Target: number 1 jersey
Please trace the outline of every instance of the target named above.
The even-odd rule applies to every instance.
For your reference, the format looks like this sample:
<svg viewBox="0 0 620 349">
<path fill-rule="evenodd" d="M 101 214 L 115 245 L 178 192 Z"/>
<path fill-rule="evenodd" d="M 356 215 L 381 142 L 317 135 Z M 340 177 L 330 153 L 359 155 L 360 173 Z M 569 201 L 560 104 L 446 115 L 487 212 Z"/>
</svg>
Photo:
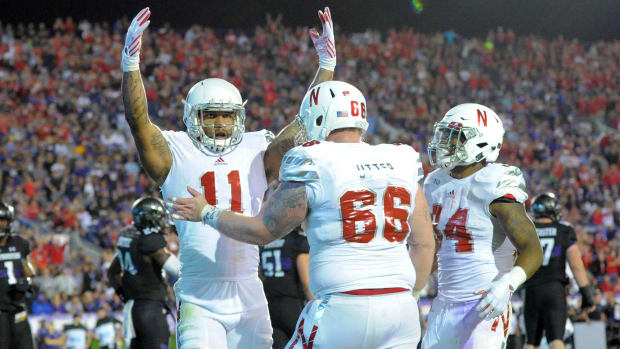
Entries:
<svg viewBox="0 0 620 349">
<path fill-rule="evenodd" d="M 307 219 L 307 235 L 310 248 L 310 287 L 313 294 L 320 298 L 327 294 L 362 289 L 378 289 L 396 287 L 412 289 L 415 282 L 415 272 L 406 247 L 406 240 L 411 230 L 408 220 L 414 209 L 415 198 L 422 173 L 419 155 L 412 147 L 405 145 L 371 145 L 364 143 L 341 143 L 313 141 L 292 149 L 284 157 L 280 171 L 280 181 L 305 182 L 309 212 Z"/>
<path fill-rule="evenodd" d="M 437 253 L 438 267 L 439 297 L 450 302 L 462 302 L 478 299 L 482 296 L 473 294 L 487 287 L 494 280 L 513 267 L 515 250 L 500 225 L 489 212 L 489 205 L 496 200 L 507 200 L 524 203 L 527 197 L 523 175 L 517 167 L 491 163 L 469 176 L 461 179 L 453 178 L 446 169 L 438 169 L 429 174 L 424 183 L 424 192 L 432 212 L 435 233 L 437 238 L 441 240 L 441 245 Z"/>
<path fill-rule="evenodd" d="M 172 153 L 173 163 L 169 173 L 161 188 L 163 197 L 191 197 L 187 190 L 189 186 L 203 193 L 209 203 L 219 208 L 253 216 L 259 212 L 267 186 L 263 162 L 263 155 L 273 136 L 268 130 L 244 133 L 241 143 L 220 154 L 206 154 L 196 147 L 186 132 L 162 131 Z M 176 220 L 175 224 L 178 232 L 180 244 L 179 257 L 181 264 L 181 275 L 175 286 L 175 294 L 182 300 L 202 306 L 212 311 L 227 313 L 245 311 L 241 301 L 230 295 L 218 293 L 210 287 L 209 282 L 218 280 L 229 281 L 258 278 L 258 247 L 233 240 L 221 234 L 215 229 L 200 222 Z"/>
</svg>

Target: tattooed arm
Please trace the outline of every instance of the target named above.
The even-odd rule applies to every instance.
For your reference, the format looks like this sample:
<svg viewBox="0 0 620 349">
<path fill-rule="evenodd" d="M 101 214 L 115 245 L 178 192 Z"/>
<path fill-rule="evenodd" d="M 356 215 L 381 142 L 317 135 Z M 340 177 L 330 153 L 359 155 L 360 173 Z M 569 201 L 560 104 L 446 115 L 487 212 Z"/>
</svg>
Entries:
<svg viewBox="0 0 620 349">
<path fill-rule="evenodd" d="M 217 229 L 220 233 L 238 241 L 256 245 L 264 245 L 285 236 L 302 223 L 307 213 L 307 201 L 305 184 L 300 182 L 292 182 L 284 181 L 276 190 L 263 204 L 261 209 L 257 216 L 253 217 L 246 216 L 229 211 L 224 211 L 207 204 L 203 194 L 188 186 L 188 192 L 193 196 L 189 198 L 168 198 L 167 206 L 174 208 L 173 218 L 192 221 L 201 221 Z"/>
<path fill-rule="evenodd" d="M 541 265 L 543 257 L 541 245 L 534 225 L 527 215 L 523 204 L 516 202 L 503 202 L 497 201 L 489 205 L 489 212 L 502 224 L 507 236 L 519 252 L 515 265 L 521 267 L 529 279 L 537 270 Z"/>
<path fill-rule="evenodd" d="M 142 166 L 149 176 L 159 185 L 162 185 L 172 165 L 172 155 L 166 141 L 159 128 L 150 122 L 147 112 L 147 102 L 144 88 L 139 70 L 123 72 L 122 85 L 122 93 L 126 119 L 128 123 L 136 145 Z"/>
<path fill-rule="evenodd" d="M 263 205 L 258 215 L 254 217 L 249 217 L 241 215 L 228 211 L 222 213 L 217 222 L 217 230 L 221 233 L 233 239 L 244 242 L 257 245 L 264 245 L 285 236 L 302 223 L 306 216 L 307 212 L 307 202 L 305 186 L 303 183 L 295 182 L 283 182 L 278 188 Z"/>
<path fill-rule="evenodd" d="M 288 150 L 292 149 L 295 145 L 295 138 L 300 130 L 299 125 L 295 120 L 282 129 L 274 140 L 269 145 L 264 155 L 264 159 L 263 159 L 267 183 L 270 183 L 278 178 L 279 167 L 284 156 Z M 309 88 L 310 89 L 316 85 L 323 82 L 332 80 L 334 72 L 323 68 L 319 68 L 314 79 Z"/>
<path fill-rule="evenodd" d="M 320 36 L 316 29 L 312 28 L 309 33 L 318 55 L 319 59 L 319 67 L 315 76 L 308 89 L 309 90 L 320 83 L 333 80 L 334 71 L 336 64 L 336 51 L 334 34 L 333 29 L 333 23 L 329 9 L 326 7 L 324 11 L 317 11 L 323 28 L 323 32 Z M 278 171 L 283 157 L 286 152 L 295 146 L 295 137 L 300 131 L 297 122 L 294 121 L 279 132 L 277 137 L 268 147 L 264 156 L 264 166 L 268 184 L 278 178 Z"/>
<path fill-rule="evenodd" d="M 410 256 L 416 271 L 416 281 L 414 289 L 419 290 L 423 288 L 427 282 L 431 271 L 435 254 L 435 242 L 429 209 L 421 186 L 419 184 L 415 199 L 415 207 L 412 215 L 409 220 L 409 225 L 412 230 L 408 239 L 409 249 Z"/>
</svg>

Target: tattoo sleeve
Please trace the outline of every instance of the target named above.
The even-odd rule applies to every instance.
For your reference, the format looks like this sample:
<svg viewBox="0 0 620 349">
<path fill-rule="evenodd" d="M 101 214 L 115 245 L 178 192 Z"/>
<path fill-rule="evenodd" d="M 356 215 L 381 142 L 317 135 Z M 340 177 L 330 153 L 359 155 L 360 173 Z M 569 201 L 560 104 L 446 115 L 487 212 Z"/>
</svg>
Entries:
<svg viewBox="0 0 620 349">
<path fill-rule="evenodd" d="M 264 160 L 265 173 L 267 178 L 267 183 L 270 183 L 278 178 L 279 169 L 282 159 L 286 152 L 295 146 L 295 137 L 300 131 L 297 122 L 294 121 L 281 130 L 274 141 L 270 144 L 265 153 Z M 333 80 L 334 71 L 319 68 L 315 76 L 308 89 L 312 88 L 316 85 L 323 82 Z"/>
<path fill-rule="evenodd" d="M 309 90 L 320 83 L 333 80 L 334 71 L 332 71 L 325 69 L 319 68 L 315 76 L 308 89 Z"/>
<path fill-rule="evenodd" d="M 302 223 L 306 216 L 307 212 L 307 201 L 305 187 L 304 183 L 296 182 L 283 182 L 264 204 L 259 213 L 256 217 L 248 217 L 228 211 L 222 213 L 218 221 L 217 228 L 221 233 L 233 239 L 243 242 L 259 245 L 264 245 L 285 236 Z"/>
<path fill-rule="evenodd" d="M 299 127 L 297 122 L 292 122 L 282 129 L 277 136 L 269 145 L 264 156 L 264 162 L 265 172 L 267 179 L 267 183 L 270 183 L 278 178 L 278 174 L 282 159 L 286 153 L 295 146 L 295 137 L 299 132 Z"/>
<path fill-rule="evenodd" d="M 522 267 L 528 277 L 531 277 L 538 269 L 542 262 L 543 255 L 539 239 L 533 223 L 527 215 L 523 204 L 515 202 L 494 202 L 489 207 L 490 212 L 503 227 L 506 235 L 517 249 L 519 253 L 515 265 Z"/>
<path fill-rule="evenodd" d="M 130 127 L 138 152 L 142 166 L 152 179 L 161 185 L 165 179 L 172 165 L 172 155 L 166 141 L 158 127 L 151 123 L 148 116 L 146 95 L 141 76 L 139 71 L 123 72 L 122 87 L 122 93 L 126 119 Z"/>
<path fill-rule="evenodd" d="M 139 131 L 141 126 L 144 127 L 144 125 L 149 123 L 147 112 L 147 103 L 145 91 L 139 70 L 137 71 L 127 72 L 123 73 L 122 86 L 122 93 L 126 119 L 131 129 L 134 133 Z"/>
</svg>

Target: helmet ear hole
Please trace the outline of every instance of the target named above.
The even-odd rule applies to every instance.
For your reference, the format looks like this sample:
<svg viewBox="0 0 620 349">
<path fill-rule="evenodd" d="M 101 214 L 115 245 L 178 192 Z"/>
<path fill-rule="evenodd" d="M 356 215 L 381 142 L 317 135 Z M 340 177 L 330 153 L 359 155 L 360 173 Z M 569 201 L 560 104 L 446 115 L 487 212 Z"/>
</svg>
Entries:
<svg viewBox="0 0 620 349">
<path fill-rule="evenodd" d="M 485 142 L 482 143 L 478 143 L 477 145 L 479 148 L 483 148 L 487 146 L 489 144 Z"/>
<path fill-rule="evenodd" d="M 335 94 L 333 90 L 331 89 L 329 89 L 330 93 L 333 99 L 334 97 L 335 99 Z"/>
<path fill-rule="evenodd" d="M 315 121 L 316 126 L 321 126 L 323 119 L 323 115 L 322 115 L 318 117 Z"/>
</svg>

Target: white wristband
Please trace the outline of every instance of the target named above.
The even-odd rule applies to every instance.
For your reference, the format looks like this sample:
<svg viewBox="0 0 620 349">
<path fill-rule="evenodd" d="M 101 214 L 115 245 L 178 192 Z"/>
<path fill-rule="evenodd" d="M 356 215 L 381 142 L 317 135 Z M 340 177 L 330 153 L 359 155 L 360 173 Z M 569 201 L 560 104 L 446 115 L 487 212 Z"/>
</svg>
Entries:
<svg viewBox="0 0 620 349">
<path fill-rule="evenodd" d="M 214 206 L 208 204 L 202 209 L 200 217 L 203 224 L 208 225 L 214 228 L 217 228 L 217 222 L 223 210 L 220 209 Z"/>
<path fill-rule="evenodd" d="M 516 290 L 520 285 L 526 281 L 527 277 L 527 276 L 523 269 L 519 266 L 514 266 L 509 273 L 509 284 L 512 289 L 512 291 Z"/>
<path fill-rule="evenodd" d="M 174 254 L 170 254 L 168 258 L 166 260 L 163 266 L 162 266 L 165 272 L 175 280 L 178 279 L 180 272 L 181 265 L 179 260 L 178 259 Z"/>
<path fill-rule="evenodd" d="M 319 58 L 319 67 L 322 69 L 328 70 L 333 72 L 335 69 L 336 65 L 335 61 L 334 63 L 322 62 L 321 58 L 320 60 Z"/>
<path fill-rule="evenodd" d="M 123 72 L 127 72 L 139 70 L 139 64 L 140 60 L 139 57 L 139 53 L 136 57 L 132 57 L 125 53 L 125 49 L 123 49 L 122 54 L 122 59 L 121 64 L 122 70 Z"/>
</svg>

